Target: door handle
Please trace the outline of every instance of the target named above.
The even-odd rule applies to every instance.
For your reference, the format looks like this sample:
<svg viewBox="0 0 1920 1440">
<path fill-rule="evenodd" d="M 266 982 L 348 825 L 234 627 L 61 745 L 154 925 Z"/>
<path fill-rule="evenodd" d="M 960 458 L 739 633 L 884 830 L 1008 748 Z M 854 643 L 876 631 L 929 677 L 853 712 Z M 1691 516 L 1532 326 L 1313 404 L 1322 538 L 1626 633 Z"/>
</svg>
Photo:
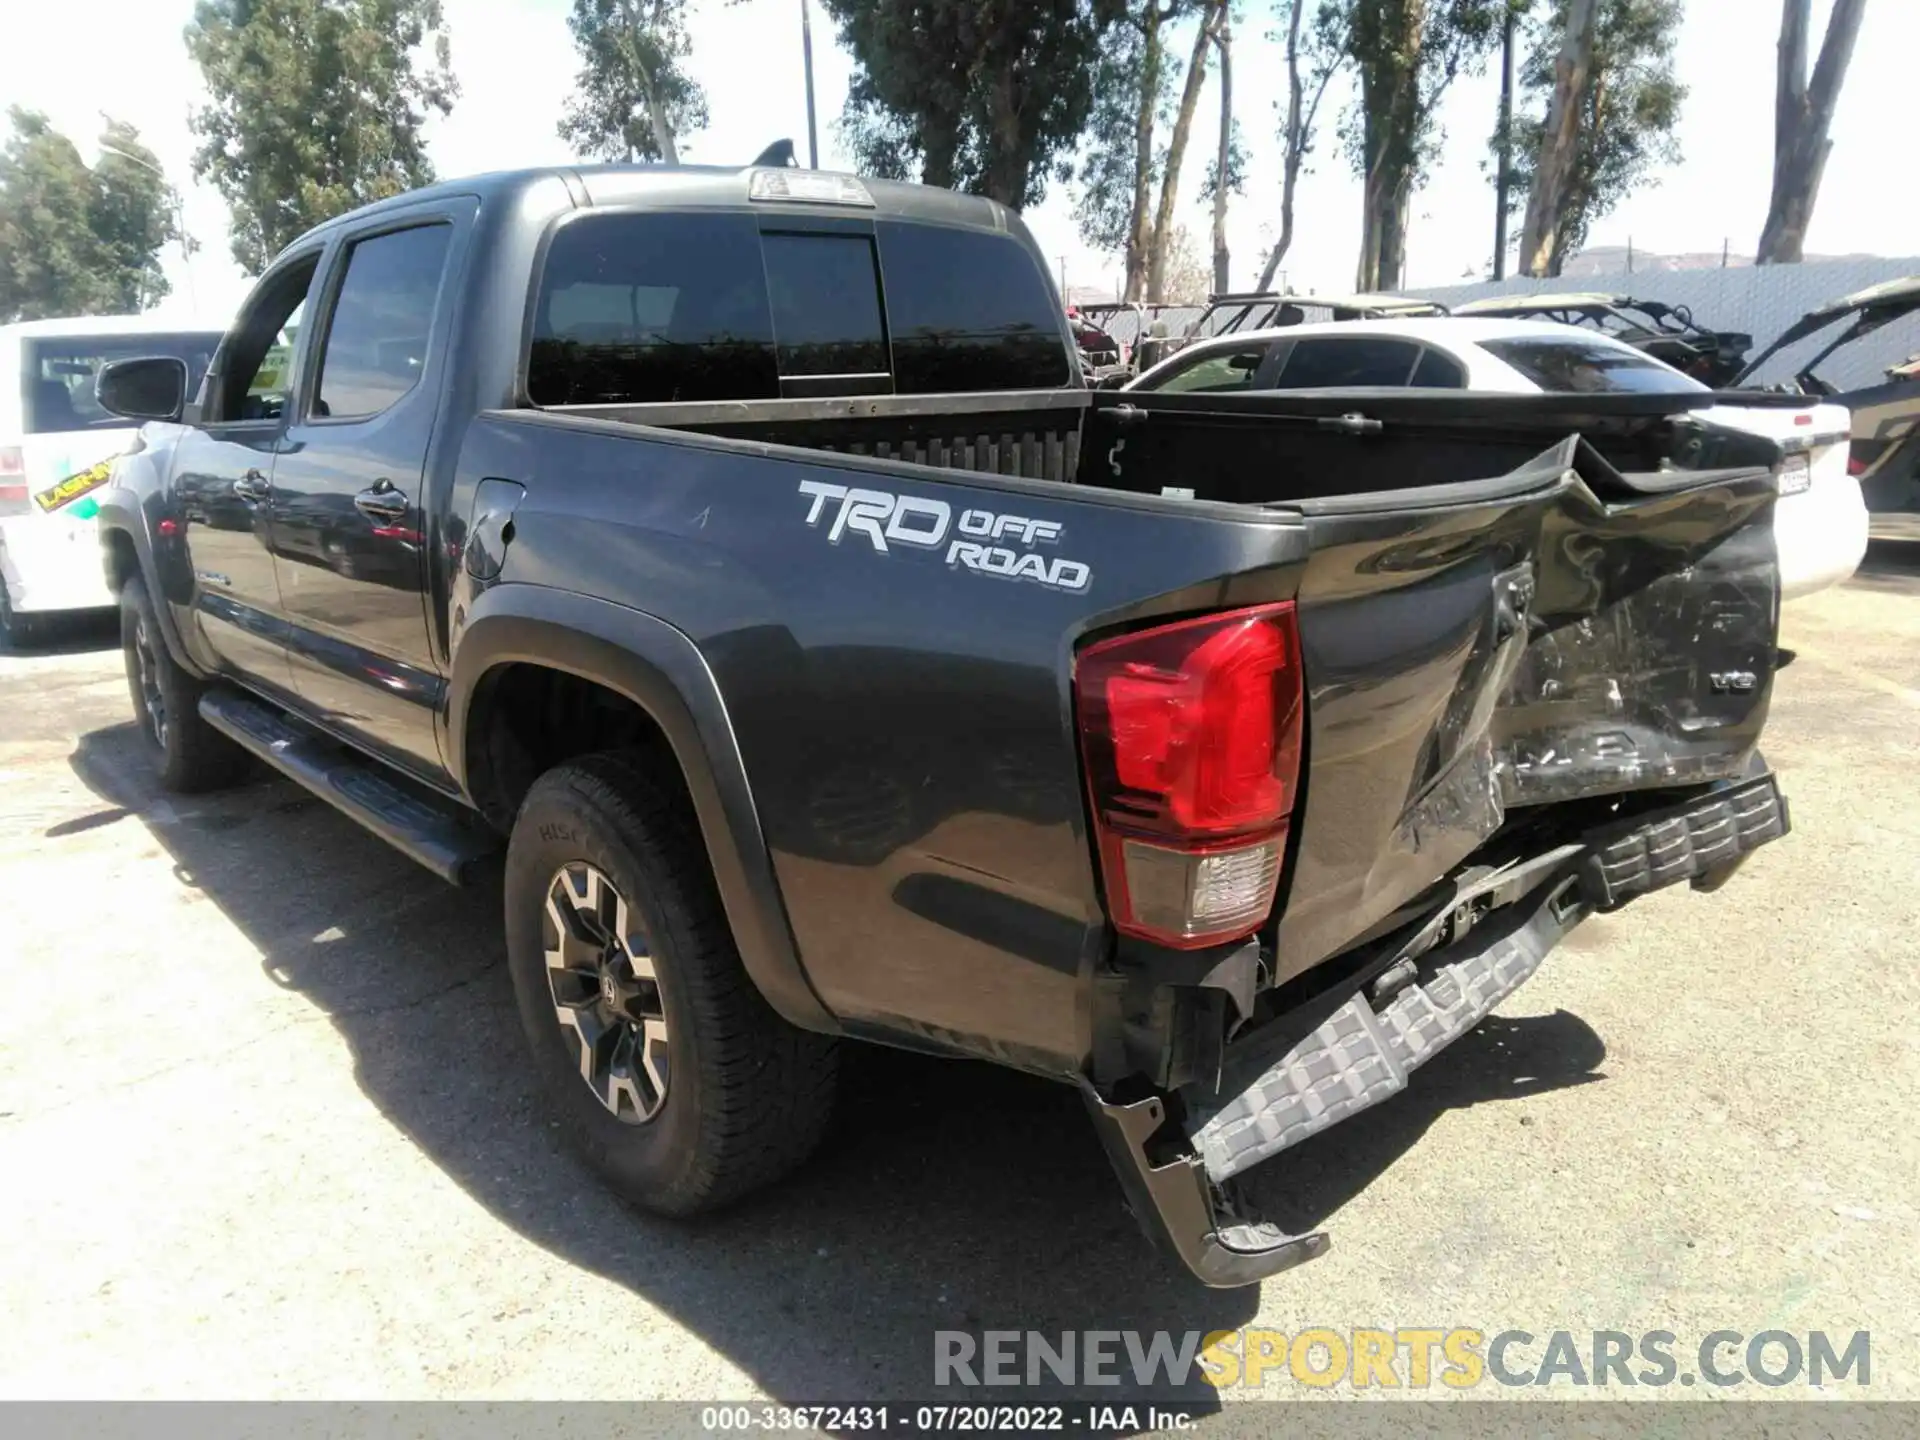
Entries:
<svg viewBox="0 0 1920 1440">
<path fill-rule="evenodd" d="M 356 495 L 353 502 L 356 508 L 369 519 L 389 523 L 401 519 L 411 506 L 408 497 L 387 480 L 383 479 Z"/>
<path fill-rule="evenodd" d="M 257 502 L 266 500 L 270 493 L 270 483 L 265 475 L 257 469 L 249 469 L 232 482 L 232 491 L 248 502 Z"/>
</svg>

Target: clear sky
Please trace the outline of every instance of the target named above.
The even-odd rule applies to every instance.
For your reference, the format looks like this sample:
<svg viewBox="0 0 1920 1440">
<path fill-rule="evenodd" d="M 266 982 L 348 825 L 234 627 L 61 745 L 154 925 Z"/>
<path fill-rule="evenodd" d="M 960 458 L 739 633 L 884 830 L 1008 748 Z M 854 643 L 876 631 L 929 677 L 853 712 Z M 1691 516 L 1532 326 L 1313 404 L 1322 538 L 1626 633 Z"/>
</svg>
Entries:
<svg viewBox="0 0 1920 1440">
<path fill-rule="evenodd" d="M 188 111 L 204 94 L 181 39 L 193 0 L 102 0 L 53 8 L 0 0 L 6 63 L 0 70 L 0 102 L 42 109 L 92 157 L 102 110 L 135 125 L 185 194 L 187 227 L 204 245 L 188 270 L 170 249 L 171 310 L 222 323 L 247 287 L 228 255 L 225 206 L 210 188 L 190 183 Z M 1688 0 L 1678 64 L 1690 91 L 1679 132 L 1683 158 L 1595 227 L 1591 244 L 1633 244 L 1657 252 L 1753 249 L 1764 218 L 1770 178 L 1774 52 L 1780 8 L 1776 0 Z M 449 118 L 432 122 L 428 149 L 442 177 L 573 159 L 554 131 L 577 68 L 565 24 L 566 0 L 443 0 L 462 97 Z M 1920 204 L 1911 185 L 1913 56 L 1920 53 L 1920 0 L 1872 0 L 1833 129 L 1835 145 L 1807 246 L 1812 253 L 1920 253 Z M 708 91 L 712 124 L 681 142 L 687 160 L 746 163 L 771 140 L 790 135 L 804 154 L 805 119 L 799 0 L 693 0 L 691 69 Z M 1443 156 L 1414 202 L 1407 281 L 1413 286 L 1451 284 L 1485 270 L 1491 248 L 1492 192 L 1482 165 L 1497 103 L 1497 76 L 1460 79 L 1443 108 Z M 1235 101 L 1252 154 L 1248 195 L 1235 198 L 1229 226 L 1236 284 L 1249 284 L 1278 212 L 1276 98 L 1285 88 L 1281 49 L 1267 38 L 1273 0 L 1243 0 L 1235 47 Z M 1326 291 L 1351 288 L 1359 235 L 1359 191 L 1331 132 L 1347 93 L 1328 96 L 1324 142 L 1298 197 L 1296 241 L 1284 268 L 1293 287 Z M 1113 283 L 1117 260 L 1090 252 L 1075 234 L 1068 195 L 1057 186 L 1027 217 L 1057 273 L 1063 255 L 1069 284 Z M 823 167 L 846 165 L 836 126 L 851 66 L 815 0 L 815 75 Z M 1179 215 L 1202 238 L 1211 222 L 1198 193 L 1218 115 L 1212 78 L 1201 101 Z M 1814 0 L 1817 37 L 1831 0 Z"/>
</svg>

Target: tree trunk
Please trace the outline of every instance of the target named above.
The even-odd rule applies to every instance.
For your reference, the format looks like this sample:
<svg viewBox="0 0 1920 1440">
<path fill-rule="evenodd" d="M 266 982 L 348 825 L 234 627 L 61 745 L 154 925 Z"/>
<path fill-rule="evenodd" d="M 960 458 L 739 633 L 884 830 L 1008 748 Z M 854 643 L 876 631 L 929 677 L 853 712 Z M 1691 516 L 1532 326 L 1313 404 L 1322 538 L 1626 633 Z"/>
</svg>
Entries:
<svg viewBox="0 0 1920 1440">
<path fill-rule="evenodd" d="M 1161 14 L 1156 0 L 1149 0 L 1143 20 L 1144 39 L 1141 86 L 1135 130 L 1134 182 L 1131 215 L 1126 249 L 1124 300 L 1138 303 L 1145 294 L 1150 254 L 1154 248 L 1150 208 L 1155 127 L 1162 51 L 1160 37 Z"/>
<path fill-rule="evenodd" d="M 1014 77 L 1010 71 L 1003 71 L 990 85 L 988 95 L 988 153 L 985 158 L 983 192 L 987 197 L 1016 210 L 1024 203 L 1030 164 L 1022 139 L 1019 112 L 1019 98 L 1016 94 Z"/>
<path fill-rule="evenodd" d="M 1149 303 L 1162 303 L 1164 295 L 1166 264 L 1171 240 L 1180 173 L 1205 72 L 1210 41 L 1209 30 L 1214 14 L 1225 8 L 1227 0 L 1210 0 L 1203 7 L 1173 129 L 1153 227 L 1153 240 L 1148 271 L 1147 294 Z"/>
<path fill-rule="evenodd" d="M 1383 0 L 1382 42 L 1369 47 L 1372 56 L 1361 64 L 1363 150 L 1366 160 L 1363 181 L 1363 223 L 1361 253 L 1356 272 L 1356 287 L 1363 292 L 1390 289 L 1398 285 L 1404 266 L 1407 221 L 1422 121 L 1419 72 L 1427 0 Z"/>
<path fill-rule="evenodd" d="M 1596 0 L 1569 0 L 1563 41 L 1555 65 L 1555 84 L 1549 103 L 1524 222 L 1519 259 L 1519 272 L 1528 276 L 1558 275 L 1560 263 L 1558 253 L 1562 216 L 1579 146 L 1579 123 L 1592 73 Z"/>
<path fill-rule="evenodd" d="M 1835 0 L 1810 86 L 1806 74 L 1810 0 L 1785 0 L 1778 49 L 1775 155 L 1770 205 L 1755 261 L 1759 264 L 1799 262 L 1831 145 L 1829 129 L 1864 13 L 1865 0 Z"/>
<path fill-rule="evenodd" d="M 1335 70 L 1332 65 L 1324 66 L 1312 100 L 1307 99 L 1299 68 L 1299 47 L 1300 31 L 1307 0 L 1291 0 L 1286 59 L 1288 90 L 1288 109 L 1284 142 L 1280 233 L 1268 254 L 1256 289 L 1269 291 L 1282 260 L 1289 251 L 1294 234 L 1296 190 L 1317 109 Z"/>
<path fill-rule="evenodd" d="M 1232 85 L 1230 17 L 1227 7 L 1223 5 L 1218 13 L 1212 38 L 1219 57 L 1220 77 L 1220 121 L 1212 211 L 1213 293 L 1227 293 L 1230 289 L 1230 255 L 1226 233 L 1232 132 Z"/>
<path fill-rule="evenodd" d="M 669 165 L 680 164 L 671 122 L 653 77 L 643 58 L 639 35 L 640 27 L 639 15 L 634 0 L 625 0 L 620 10 L 626 23 L 626 38 L 629 56 L 642 90 L 650 124 L 663 162 Z"/>
</svg>

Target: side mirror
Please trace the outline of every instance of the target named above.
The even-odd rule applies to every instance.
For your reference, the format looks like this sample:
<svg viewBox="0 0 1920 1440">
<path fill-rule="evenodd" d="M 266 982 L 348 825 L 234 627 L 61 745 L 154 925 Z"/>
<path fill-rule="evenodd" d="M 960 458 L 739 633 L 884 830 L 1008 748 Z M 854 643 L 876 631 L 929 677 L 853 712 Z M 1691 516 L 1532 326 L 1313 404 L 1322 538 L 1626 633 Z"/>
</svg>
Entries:
<svg viewBox="0 0 1920 1440">
<path fill-rule="evenodd" d="M 1105 390 L 1117 390 L 1123 388 L 1135 377 L 1121 370 L 1103 377 L 1097 383 L 1095 388 Z"/>
<path fill-rule="evenodd" d="M 100 367 L 95 384 L 96 399 L 110 413 L 131 419 L 171 421 L 179 419 L 185 406 L 188 371 L 184 361 L 175 357 L 152 357 L 114 361 Z"/>
</svg>

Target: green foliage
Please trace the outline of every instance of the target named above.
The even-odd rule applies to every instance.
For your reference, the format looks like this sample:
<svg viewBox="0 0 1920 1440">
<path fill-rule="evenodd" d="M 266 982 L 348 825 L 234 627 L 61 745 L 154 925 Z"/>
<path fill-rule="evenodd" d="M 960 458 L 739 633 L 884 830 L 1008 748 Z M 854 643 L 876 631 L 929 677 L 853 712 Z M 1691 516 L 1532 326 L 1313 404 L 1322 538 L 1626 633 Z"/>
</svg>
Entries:
<svg viewBox="0 0 1920 1440">
<path fill-rule="evenodd" d="M 44 115 L 15 106 L 8 111 L 13 133 L 0 159 L 0 321 L 136 312 L 169 292 L 159 264 L 159 250 L 176 237 L 173 196 L 152 153 L 140 144 L 135 128 L 109 119 L 101 136 L 102 156 L 90 170 L 71 141 L 53 129 Z"/>
<path fill-rule="evenodd" d="M 1434 122 L 1441 99 L 1459 73 L 1477 69 L 1498 38 L 1509 0 L 1338 0 L 1333 9 L 1348 12 L 1347 47 L 1359 81 L 1359 98 L 1343 119 L 1342 134 L 1350 161 L 1365 182 L 1362 253 L 1355 284 L 1361 291 L 1394 287 L 1403 269 L 1409 201 L 1444 139 Z"/>
<path fill-rule="evenodd" d="M 440 0 L 199 0 L 184 39 L 202 70 L 213 102 L 193 115 L 192 126 L 203 142 L 193 161 L 196 177 L 210 178 L 230 206 L 233 256 L 255 274 L 285 245 L 316 224 L 364 204 L 432 181 L 421 133 L 429 111 L 449 114 L 459 89 L 452 74 Z"/>
<path fill-rule="evenodd" d="M 1243 142 L 1240 123 L 1236 117 L 1232 122 L 1229 144 L 1227 175 L 1228 195 L 1244 195 L 1246 177 L 1250 156 Z M 1200 191 L 1200 199 L 1211 202 L 1218 184 L 1218 154 L 1210 156 Z"/>
<path fill-rule="evenodd" d="M 1565 206 L 1556 229 L 1553 273 L 1583 245 L 1592 223 L 1628 196 L 1655 167 L 1679 162 L 1680 154 L 1675 132 L 1687 90 L 1679 81 L 1673 64 L 1684 0 L 1601 0 L 1595 19 L 1591 80 L 1580 105 L 1577 149 Z M 1567 0 L 1556 0 L 1528 24 L 1524 62 L 1518 67 L 1508 207 L 1517 212 L 1525 208 L 1544 131 L 1546 107 L 1554 86 L 1554 65 L 1564 37 Z M 1500 138 L 1497 127 L 1491 144 L 1497 156 Z"/>
<path fill-rule="evenodd" d="M 856 65 L 841 123 L 843 135 L 867 172 L 887 177 L 918 172 L 925 183 L 952 186 L 1020 208 L 1037 202 L 1084 131 L 1093 105 L 1093 76 L 1104 38 L 1120 14 L 1121 0 L 824 0 Z"/>
<path fill-rule="evenodd" d="M 1137 137 L 1143 87 L 1151 81 L 1154 91 L 1151 106 L 1156 125 L 1169 119 L 1176 75 L 1162 48 L 1157 28 L 1151 35 L 1129 15 L 1129 23 L 1116 26 L 1110 34 L 1093 73 L 1091 106 L 1075 176 L 1074 215 L 1079 232 L 1088 245 L 1110 254 L 1125 250 L 1131 233 L 1139 164 Z M 1157 150 L 1146 159 L 1148 188 L 1158 184 L 1164 153 Z"/>
<path fill-rule="evenodd" d="M 681 65 L 691 48 L 685 30 L 685 0 L 575 0 L 568 25 L 582 59 L 575 92 L 559 125 L 559 135 L 580 154 L 616 162 L 654 161 L 677 156 L 676 137 L 706 124 L 707 106 L 703 90 Z"/>
</svg>

